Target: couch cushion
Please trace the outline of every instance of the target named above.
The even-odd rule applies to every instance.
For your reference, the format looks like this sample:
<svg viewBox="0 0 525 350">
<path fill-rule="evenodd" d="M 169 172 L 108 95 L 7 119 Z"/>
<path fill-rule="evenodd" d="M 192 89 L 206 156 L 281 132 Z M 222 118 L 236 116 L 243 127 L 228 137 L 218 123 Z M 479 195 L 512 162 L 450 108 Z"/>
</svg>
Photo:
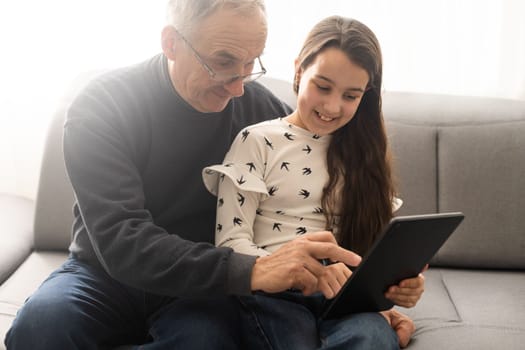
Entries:
<svg viewBox="0 0 525 350">
<path fill-rule="evenodd" d="M 36 250 L 54 250 L 67 251 L 72 235 L 71 230 L 73 219 L 72 209 L 74 200 L 73 190 L 66 171 L 63 156 L 62 141 L 63 127 L 67 109 L 80 90 L 93 78 L 103 72 L 103 70 L 96 70 L 82 73 L 72 81 L 66 92 L 62 97 L 53 117 L 47 134 L 45 148 L 43 156 L 36 202 L 36 211 L 34 225 L 34 244 Z"/>
<path fill-rule="evenodd" d="M 429 332 L 418 334 L 412 339 L 407 350 L 423 350 L 436 349 L 459 350 L 483 350 L 506 349 L 522 349 L 525 339 L 525 333 L 519 330 L 485 327 L 473 327 L 466 325 L 453 325 L 435 329 Z"/>
<path fill-rule="evenodd" d="M 403 204 L 397 215 L 435 213 L 437 210 L 437 188 L 436 147 L 435 128 L 431 127 L 419 126 L 392 121 L 387 121 L 386 127 L 394 158 L 394 173 L 399 183 L 399 192 L 398 196 L 403 200 Z"/>
<path fill-rule="evenodd" d="M 0 194 L 0 225 L 0 283 L 7 279 L 12 272 L 25 260 L 32 250 L 33 244 L 33 238 L 32 225 L 34 213 L 34 202 L 28 199 L 19 196 L 8 194 Z"/>
<path fill-rule="evenodd" d="M 257 81 L 269 89 L 277 96 L 283 101 L 288 104 L 292 108 L 296 108 L 296 95 L 293 90 L 292 84 L 287 81 L 267 76 L 264 76 Z"/>
<path fill-rule="evenodd" d="M 35 249 L 40 250 L 67 250 L 71 240 L 71 230 L 73 218 L 72 210 L 74 198 L 72 188 L 67 175 L 63 158 L 62 143 L 62 135 L 65 116 L 66 105 L 62 105 L 57 111 L 54 118 L 51 122 L 48 132 L 46 142 L 42 163 L 36 202 L 36 211 L 34 225 L 35 238 L 34 236 Z"/>
<path fill-rule="evenodd" d="M 18 310 L 23 304 L 26 298 L 31 295 L 48 276 L 53 271 L 65 261 L 67 257 L 67 253 L 53 252 L 33 252 L 23 263 L 10 277 L 7 281 L 0 286 L 0 350 L 4 349 L 3 339 L 5 338 L 5 334 L 9 328 Z"/>
<path fill-rule="evenodd" d="M 525 101 L 514 101 L 505 99 L 392 92 L 386 92 L 383 106 L 387 129 L 397 163 L 397 171 L 400 183 L 401 198 L 406 202 L 398 214 L 416 214 L 431 212 L 463 211 L 466 216 L 465 220 L 432 261 L 433 265 L 478 268 L 525 268 L 525 141 Z M 435 169 L 436 179 L 434 184 L 430 178 L 429 169 Z M 423 157 L 433 157 L 427 163 L 423 162 Z M 428 204 L 435 199 L 435 208 Z M 430 192 L 436 190 L 437 199 Z M 424 188 L 425 183 L 431 188 Z"/>
<path fill-rule="evenodd" d="M 438 154 L 439 174 L 439 211 L 463 211 L 466 216 L 464 222 L 440 251 L 434 262 L 439 265 L 490 268 L 525 268 L 525 118 L 521 121 L 504 121 L 459 125 L 452 127 L 444 127 L 439 130 Z"/>
<path fill-rule="evenodd" d="M 432 268 L 426 272 L 425 292 L 419 303 L 412 309 L 398 308 L 403 312 L 412 317 L 416 324 L 417 329 L 412 343 L 409 349 L 435 349 L 439 343 L 439 348 L 454 349 L 517 349 L 519 344 L 525 343 L 525 283 L 525 272 L 478 270 L 461 270 Z"/>
</svg>

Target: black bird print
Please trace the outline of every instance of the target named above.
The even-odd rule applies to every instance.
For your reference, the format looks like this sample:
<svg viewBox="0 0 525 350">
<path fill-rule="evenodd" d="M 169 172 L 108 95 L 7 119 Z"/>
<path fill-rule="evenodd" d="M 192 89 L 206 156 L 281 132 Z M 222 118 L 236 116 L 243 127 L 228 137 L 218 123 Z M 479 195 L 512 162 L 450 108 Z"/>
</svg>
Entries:
<svg viewBox="0 0 525 350">
<path fill-rule="evenodd" d="M 307 231 L 305 227 L 298 227 L 296 230 L 296 234 L 300 235 L 301 234 L 305 234 Z"/>
<path fill-rule="evenodd" d="M 270 186 L 272 187 L 268 190 L 270 191 L 268 191 L 270 196 L 274 196 L 277 191 L 278 191 L 278 187 L 274 186 Z"/>
<path fill-rule="evenodd" d="M 276 213 L 276 214 L 281 215 L 285 215 L 285 212 L 281 210 L 277 210 Z"/>
<path fill-rule="evenodd" d="M 310 154 L 312 150 L 309 145 L 306 145 L 306 147 L 302 149 L 304 151 L 308 154 Z"/>
<path fill-rule="evenodd" d="M 256 215 L 262 215 L 262 210 L 260 209 L 256 209 Z"/>
<path fill-rule="evenodd" d="M 222 231 L 222 225 L 221 224 L 217 224 L 217 231 L 220 232 Z"/>
<path fill-rule="evenodd" d="M 223 166 L 228 167 L 234 166 L 233 165 L 233 163 L 228 163 Z"/>
<path fill-rule="evenodd" d="M 241 193 L 237 193 L 238 197 L 237 199 L 241 207 L 243 206 L 245 202 L 245 198 Z"/>
<path fill-rule="evenodd" d="M 264 138 L 265 142 L 268 147 L 273 150 L 274 148 L 273 149 L 273 145 L 265 136 Z"/>
<path fill-rule="evenodd" d="M 244 176 L 241 176 L 241 178 L 236 180 L 239 185 L 244 185 L 242 184 L 246 183 L 246 179 L 245 181 Z"/>
<path fill-rule="evenodd" d="M 239 217 L 234 217 L 233 222 L 234 226 L 242 226 L 242 219 L 238 218 Z"/>
<path fill-rule="evenodd" d="M 291 163 L 287 162 L 282 162 L 280 169 L 282 170 L 283 169 L 287 170 L 288 172 L 289 170 L 288 165 Z"/>
<path fill-rule="evenodd" d="M 321 207 L 316 207 L 315 209 L 314 207 L 313 213 L 316 214 L 323 214 L 324 211 L 323 210 Z"/>
<path fill-rule="evenodd" d="M 304 197 L 304 199 L 308 198 L 310 196 L 310 192 L 304 189 L 300 189 L 302 190 L 299 193 L 299 195 Z"/>
<path fill-rule="evenodd" d="M 242 133 L 242 141 L 244 142 L 247 138 L 250 132 L 248 130 L 244 130 Z"/>
<path fill-rule="evenodd" d="M 319 139 L 322 137 L 320 135 L 314 134 L 313 137 L 313 139 Z"/>
<path fill-rule="evenodd" d="M 249 166 L 249 172 L 252 172 L 252 170 L 256 170 L 256 167 L 254 163 L 252 162 L 247 163 L 245 164 Z"/>
<path fill-rule="evenodd" d="M 286 132 L 284 135 L 285 138 L 291 141 L 293 141 L 295 136 L 296 135 L 294 135 L 290 133 Z"/>
<path fill-rule="evenodd" d="M 312 170 L 311 169 L 306 167 L 306 168 L 301 169 L 303 170 L 303 173 L 301 174 L 306 175 L 310 175 L 312 174 Z"/>
<path fill-rule="evenodd" d="M 218 203 L 218 207 L 222 207 L 224 205 L 224 201 L 223 198 L 219 198 Z"/>
<path fill-rule="evenodd" d="M 221 174 L 220 177 L 220 181 L 223 182 L 225 177 L 225 174 Z"/>
<path fill-rule="evenodd" d="M 273 227 L 273 231 L 278 230 L 280 232 L 281 232 L 281 228 L 279 227 L 283 224 L 279 223 L 274 223 Z"/>
</svg>

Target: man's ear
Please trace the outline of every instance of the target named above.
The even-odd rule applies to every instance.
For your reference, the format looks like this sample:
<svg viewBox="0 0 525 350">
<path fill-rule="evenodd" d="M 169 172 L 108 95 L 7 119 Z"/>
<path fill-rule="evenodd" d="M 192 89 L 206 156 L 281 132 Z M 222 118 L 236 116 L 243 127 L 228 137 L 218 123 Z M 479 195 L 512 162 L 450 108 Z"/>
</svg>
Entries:
<svg viewBox="0 0 525 350">
<path fill-rule="evenodd" d="M 179 42 L 178 38 L 178 34 L 173 26 L 165 26 L 162 31 L 161 36 L 161 44 L 162 50 L 164 54 L 168 59 L 173 61 L 175 58 L 175 54 L 177 47 L 177 43 Z"/>
</svg>

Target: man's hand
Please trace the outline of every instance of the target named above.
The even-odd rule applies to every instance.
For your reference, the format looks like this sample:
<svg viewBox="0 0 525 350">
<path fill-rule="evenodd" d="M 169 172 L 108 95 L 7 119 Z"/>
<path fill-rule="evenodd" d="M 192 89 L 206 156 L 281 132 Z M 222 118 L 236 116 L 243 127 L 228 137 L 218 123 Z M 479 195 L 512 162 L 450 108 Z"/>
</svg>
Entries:
<svg viewBox="0 0 525 350">
<path fill-rule="evenodd" d="M 304 295 L 309 295 L 319 291 L 328 298 L 334 297 L 351 273 L 346 265 L 357 266 L 361 260 L 359 256 L 338 246 L 333 234 L 327 231 L 304 235 L 287 243 L 270 255 L 258 258 L 252 271 L 251 290 L 260 290 L 270 293 L 280 292 L 292 288 L 301 290 Z M 327 259 L 338 263 L 326 266 L 320 263 L 320 259 Z"/>
<path fill-rule="evenodd" d="M 348 266 L 343 263 L 336 263 L 325 266 L 324 271 L 322 275 L 318 276 L 318 288 L 323 294 L 325 298 L 330 299 L 335 297 L 352 273 Z"/>
<path fill-rule="evenodd" d="M 384 316 L 396 333 L 398 337 L 398 341 L 401 348 L 407 347 L 413 334 L 415 331 L 415 326 L 413 321 L 407 316 L 394 309 L 391 309 L 380 313 Z"/>
<path fill-rule="evenodd" d="M 417 277 L 412 278 L 401 281 L 397 286 L 391 286 L 385 294 L 385 297 L 393 302 L 397 305 L 408 308 L 414 307 L 421 297 L 424 291 L 424 283 L 425 279 L 421 272 Z M 424 269 L 423 272 L 428 268 L 428 264 Z"/>
</svg>

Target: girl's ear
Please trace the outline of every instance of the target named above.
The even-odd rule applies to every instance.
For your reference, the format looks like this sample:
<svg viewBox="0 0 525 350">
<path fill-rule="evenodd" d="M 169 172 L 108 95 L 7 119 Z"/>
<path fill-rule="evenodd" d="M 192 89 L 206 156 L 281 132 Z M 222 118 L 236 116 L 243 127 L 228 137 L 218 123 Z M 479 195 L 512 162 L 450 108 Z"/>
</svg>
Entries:
<svg viewBox="0 0 525 350">
<path fill-rule="evenodd" d="M 164 54 L 168 59 L 172 61 L 175 59 L 175 55 L 177 50 L 177 44 L 180 42 L 178 36 L 177 32 L 173 26 L 167 26 L 162 29 L 161 35 L 161 44 L 162 50 Z"/>
</svg>

